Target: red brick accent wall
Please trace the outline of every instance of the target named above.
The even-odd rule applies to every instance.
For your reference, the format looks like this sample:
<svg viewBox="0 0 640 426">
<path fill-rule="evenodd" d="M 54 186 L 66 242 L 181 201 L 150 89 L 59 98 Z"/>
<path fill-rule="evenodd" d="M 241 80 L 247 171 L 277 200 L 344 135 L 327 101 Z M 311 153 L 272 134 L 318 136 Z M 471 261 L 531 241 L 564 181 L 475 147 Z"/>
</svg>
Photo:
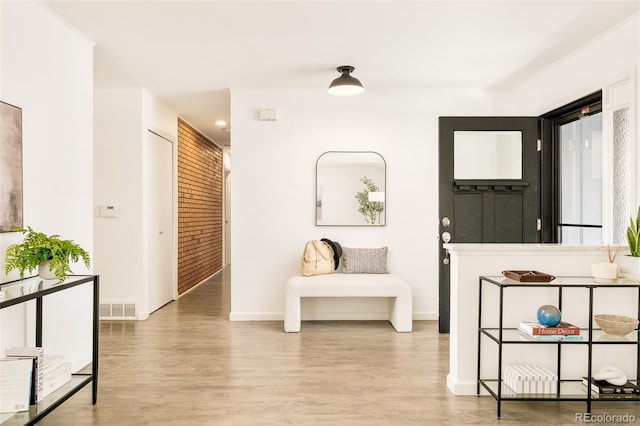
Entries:
<svg viewBox="0 0 640 426">
<path fill-rule="evenodd" d="M 178 295 L 183 293 L 222 268 L 223 220 L 223 150 L 181 119 L 178 122 Z"/>
</svg>

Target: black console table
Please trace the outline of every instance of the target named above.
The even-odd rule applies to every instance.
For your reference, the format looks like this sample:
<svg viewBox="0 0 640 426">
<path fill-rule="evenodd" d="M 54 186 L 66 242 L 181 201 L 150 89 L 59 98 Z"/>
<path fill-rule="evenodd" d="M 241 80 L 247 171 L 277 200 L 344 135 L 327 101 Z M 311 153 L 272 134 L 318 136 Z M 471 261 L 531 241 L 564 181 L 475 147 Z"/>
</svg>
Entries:
<svg viewBox="0 0 640 426">
<path fill-rule="evenodd" d="M 608 398 L 600 397 L 592 391 L 590 387 L 584 387 L 580 376 L 564 378 L 562 374 L 562 347 L 581 346 L 586 348 L 586 359 L 587 367 L 581 376 L 592 377 L 593 351 L 594 346 L 607 345 L 630 345 L 635 348 L 635 358 L 636 378 L 629 379 L 637 385 L 640 372 L 640 331 L 636 329 L 626 337 L 616 336 L 608 336 L 605 340 L 606 333 L 595 326 L 593 320 L 594 290 L 600 289 L 604 292 L 613 289 L 629 288 L 636 295 L 627 302 L 635 306 L 637 316 L 640 317 L 640 282 L 619 279 L 608 283 L 595 282 L 592 277 L 558 277 L 549 283 L 531 282 L 520 282 L 500 276 L 480 276 L 479 283 L 477 391 L 478 396 L 483 388 L 497 400 L 497 417 L 501 418 L 501 402 L 509 401 L 581 401 L 586 403 L 586 412 L 591 413 L 592 402 L 604 400 L 609 401 L 625 401 L 640 402 L 640 394 L 625 395 L 625 398 Z M 553 288 L 556 293 L 556 303 L 559 309 L 563 308 L 563 290 L 574 289 L 587 292 L 588 305 L 584 307 L 587 316 L 586 327 L 581 328 L 580 334 L 584 339 L 572 341 L 532 341 L 522 337 L 516 328 L 505 326 L 504 312 L 505 308 L 505 290 L 517 291 L 543 289 Z M 558 379 L 556 392 L 548 394 L 518 394 L 508 388 L 503 380 L 503 349 L 507 346 L 513 347 L 515 345 L 543 345 L 555 348 L 555 368 Z M 484 344 L 497 344 L 497 371 L 487 377 L 482 376 L 482 352 Z M 497 323 L 487 324 L 483 315 L 484 305 L 483 300 L 491 296 L 498 304 Z M 491 289 L 495 290 L 492 295 L 488 294 Z M 531 306 L 532 312 L 537 307 Z M 567 304 L 573 303 L 569 300 Z"/>
<path fill-rule="evenodd" d="M 88 384 L 92 382 L 92 402 L 95 406 L 97 401 L 98 379 L 98 352 L 99 330 L 99 276 L 95 275 L 68 276 L 62 283 L 55 280 L 44 280 L 39 277 L 27 278 L 21 281 L 16 281 L 0 284 L 0 309 L 19 304 L 32 300 L 36 300 L 36 346 L 42 346 L 43 326 L 43 300 L 44 296 L 69 289 L 83 284 L 92 284 L 93 294 L 92 320 L 93 324 L 92 339 L 92 356 L 91 373 L 80 373 L 72 374 L 71 381 L 49 395 L 45 399 L 34 405 L 31 405 L 28 411 L 18 412 L 0 422 L 1 426 L 28 425 L 35 424 Z"/>
</svg>

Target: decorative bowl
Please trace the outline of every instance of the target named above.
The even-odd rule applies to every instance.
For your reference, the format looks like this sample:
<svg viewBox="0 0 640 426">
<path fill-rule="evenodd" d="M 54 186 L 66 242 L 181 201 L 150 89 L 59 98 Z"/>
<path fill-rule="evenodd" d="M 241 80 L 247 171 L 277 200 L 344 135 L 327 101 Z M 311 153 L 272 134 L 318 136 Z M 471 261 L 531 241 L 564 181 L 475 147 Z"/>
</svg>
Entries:
<svg viewBox="0 0 640 426">
<path fill-rule="evenodd" d="M 594 315 L 594 319 L 597 324 L 602 330 L 611 335 L 624 336 L 635 330 L 638 324 L 638 319 L 625 316 L 609 314 L 598 314 Z"/>
</svg>

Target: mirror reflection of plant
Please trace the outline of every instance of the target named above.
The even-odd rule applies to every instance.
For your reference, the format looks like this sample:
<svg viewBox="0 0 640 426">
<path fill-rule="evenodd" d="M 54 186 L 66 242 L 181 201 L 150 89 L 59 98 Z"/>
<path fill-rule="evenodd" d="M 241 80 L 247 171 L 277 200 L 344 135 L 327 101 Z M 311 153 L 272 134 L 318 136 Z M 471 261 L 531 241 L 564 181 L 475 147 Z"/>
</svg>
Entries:
<svg viewBox="0 0 640 426">
<path fill-rule="evenodd" d="M 373 180 L 365 176 L 359 180 L 366 186 L 366 190 L 357 192 L 355 196 L 359 204 L 358 212 L 360 212 L 368 223 L 375 224 L 377 218 L 379 219 L 380 215 L 384 210 L 384 202 L 369 201 L 369 192 L 379 192 L 379 187 L 374 184 Z"/>
</svg>

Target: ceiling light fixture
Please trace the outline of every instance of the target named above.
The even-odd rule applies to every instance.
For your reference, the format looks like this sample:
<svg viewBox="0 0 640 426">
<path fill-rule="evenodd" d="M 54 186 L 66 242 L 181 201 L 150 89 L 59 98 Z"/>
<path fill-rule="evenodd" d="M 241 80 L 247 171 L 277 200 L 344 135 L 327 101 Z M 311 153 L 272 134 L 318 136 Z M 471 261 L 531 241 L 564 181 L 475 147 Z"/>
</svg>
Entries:
<svg viewBox="0 0 640 426">
<path fill-rule="evenodd" d="M 226 121 L 222 120 L 216 120 L 214 124 L 221 127 L 226 125 L 227 124 Z"/>
<path fill-rule="evenodd" d="M 334 80 L 333 80 L 328 89 L 329 94 L 341 96 L 348 96 L 362 93 L 364 89 L 360 81 L 349 74 L 354 71 L 354 66 L 341 66 L 336 68 L 342 75 Z"/>
</svg>

